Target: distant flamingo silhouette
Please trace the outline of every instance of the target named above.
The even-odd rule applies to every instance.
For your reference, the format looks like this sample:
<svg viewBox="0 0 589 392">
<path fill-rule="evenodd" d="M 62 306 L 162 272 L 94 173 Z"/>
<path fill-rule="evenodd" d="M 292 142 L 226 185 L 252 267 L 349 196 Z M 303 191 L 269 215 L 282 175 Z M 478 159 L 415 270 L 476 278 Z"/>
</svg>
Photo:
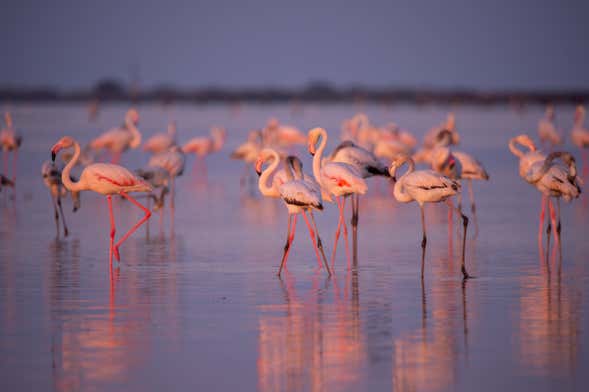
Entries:
<svg viewBox="0 0 589 392">
<path fill-rule="evenodd" d="M 8 176 L 8 153 L 13 152 L 13 158 L 11 174 L 11 181 L 14 185 L 16 181 L 16 169 L 18 158 L 18 150 L 22 142 L 22 137 L 14 128 L 12 118 L 10 112 L 5 112 L 5 119 L 6 127 L 0 130 L 0 147 L 2 150 L 4 171 Z"/>
<path fill-rule="evenodd" d="M 141 226 L 145 222 L 150 218 L 151 212 L 127 193 L 132 192 L 151 192 L 152 187 L 125 168 L 119 165 L 103 163 L 97 163 L 86 166 L 82 172 L 79 181 L 73 182 L 70 177 L 71 171 L 80 155 L 80 145 L 72 138 L 67 136 L 60 139 L 51 149 L 52 156 L 52 160 L 55 161 L 56 155 L 62 149 L 74 147 L 74 155 L 62 171 L 61 176 L 61 180 L 63 184 L 69 191 L 76 192 L 88 190 L 106 195 L 108 203 L 109 209 L 111 227 L 110 234 L 110 241 L 109 260 L 111 264 L 113 254 L 119 262 L 120 258 L 119 248 L 123 242 Z M 116 231 L 115 223 L 112 206 L 112 194 L 122 196 L 144 211 L 145 215 L 115 244 L 114 239 Z"/>
<path fill-rule="evenodd" d="M 136 126 L 139 120 L 139 113 L 134 109 L 130 109 L 125 116 L 125 121 L 124 126 L 113 128 L 103 133 L 98 137 L 91 141 L 89 145 L 92 149 L 97 150 L 105 149 L 110 151 L 112 155 L 112 162 L 117 164 L 120 160 L 121 154 L 129 148 L 133 149 L 137 148 L 141 144 L 142 136 Z"/>
<path fill-rule="evenodd" d="M 152 153 L 159 153 L 167 150 L 172 146 L 176 145 L 176 134 L 177 130 L 175 121 L 173 121 L 168 124 L 167 132 L 163 133 L 158 133 L 152 136 L 146 140 L 143 146 L 143 150 Z"/>
<path fill-rule="evenodd" d="M 581 150 L 582 154 L 583 166 L 583 178 L 587 179 L 589 172 L 589 129 L 585 128 L 584 125 L 585 117 L 586 113 L 584 107 L 579 105 L 576 109 L 574 123 L 573 128 L 571 131 L 571 139 L 574 144 Z"/>
</svg>

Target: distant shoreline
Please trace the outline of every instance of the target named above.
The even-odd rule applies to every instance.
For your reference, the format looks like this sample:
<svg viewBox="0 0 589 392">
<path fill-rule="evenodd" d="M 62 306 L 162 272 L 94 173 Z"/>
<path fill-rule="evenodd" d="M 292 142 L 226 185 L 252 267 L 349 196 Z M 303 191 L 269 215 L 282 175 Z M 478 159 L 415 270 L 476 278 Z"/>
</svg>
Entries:
<svg viewBox="0 0 589 392">
<path fill-rule="evenodd" d="M 558 103 L 573 104 L 589 102 L 589 90 L 537 90 L 533 91 L 515 90 L 505 90 L 487 91 L 463 89 L 443 89 L 375 88 L 361 87 L 339 88 L 326 84 L 318 83 L 302 88 L 228 88 L 216 87 L 185 89 L 166 87 L 159 87 L 140 90 L 126 87 L 114 81 L 107 80 L 97 84 L 94 88 L 85 90 L 65 90 L 43 87 L 26 87 L 0 86 L 0 103 L 33 102 L 42 103 L 65 102 L 85 102 L 98 101 L 102 102 L 171 103 L 193 103 L 197 104 L 220 103 L 340 103 L 367 102 L 388 104 L 403 103 L 423 104 L 434 103 L 461 103 L 487 105 L 500 104 L 521 104 L 534 103 L 539 104 Z"/>
</svg>

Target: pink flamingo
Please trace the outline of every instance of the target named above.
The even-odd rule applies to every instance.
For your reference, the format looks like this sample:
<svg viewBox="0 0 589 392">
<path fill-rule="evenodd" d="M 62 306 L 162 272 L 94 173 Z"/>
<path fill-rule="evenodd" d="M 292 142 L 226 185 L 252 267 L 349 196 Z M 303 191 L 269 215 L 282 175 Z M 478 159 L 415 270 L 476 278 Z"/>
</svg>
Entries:
<svg viewBox="0 0 589 392">
<path fill-rule="evenodd" d="M 22 138 L 13 127 L 12 117 L 9 112 L 5 112 L 5 119 L 6 127 L 0 131 L 0 146 L 2 149 L 4 170 L 8 175 L 8 153 L 13 152 L 12 175 L 12 183 L 15 183 L 16 179 L 16 170 L 18 155 L 18 150 L 22 142 Z"/>
<path fill-rule="evenodd" d="M 249 132 L 247 140 L 241 144 L 231 153 L 230 158 L 244 161 L 244 169 L 240 178 L 240 185 L 244 186 L 246 183 L 251 165 L 254 165 L 263 146 L 263 135 L 261 130 L 253 130 Z"/>
<path fill-rule="evenodd" d="M 314 209 L 323 210 L 321 191 L 316 184 L 304 179 L 301 162 L 296 157 L 288 156 L 284 171 L 287 181 L 280 183 L 274 180 L 272 185 L 268 187 L 268 179 L 276 170 L 280 162 L 279 154 L 270 148 L 262 150 L 256 163 L 256 171 L 260 177 L 258 185 L 260 191 L 265 197 L 282 198 L 288 210 L 289 217 L 288 222 L 287 239 L 278 273 L 278 277 L 286 264 L 290 248 L 293 242 L 296 228 L 297 214 L 302 213 L 309 230 L 314 249 L 318 260 L 319 268 L 322 262 L 319 252 L 323 255 L 323 262 L 330 276 L 331 272 L 323 251 L 319 234 L 312 211 Z M 272 158 L 272 163 L 262 172 L 262 165 Z M 308 211 L 312 222 L 312 227 L 305 212 Z M 290 169 L 295 169 L 296 178 Z M 315 239 L 315 232 L 317 236 L 317 243 Z"/>
<path fill-rule="evenodd" d="M 392 178 L 396 181 L 393 193 L 396 200 L 402 203 L 407 203 L 413 201 L 417 201 L 420 207 L 421 213 L 421 220 L 423 233 L 421 245 L 422 247 L 422 263 L 421 274 L 422 280 L 424 273 L 424 263 L 425 251 L 427 240 L 424 207 L 424 203 L 432 203 L 444 201 L 450 197 L 456 195 L 460 190 L 460 184 L 456 181 L 450 179 L 442 175 L 430 170 L 421 170 L 415 171 L 415 162 L 408 156 L 403 156 L 392 162 L 389 171 Z M 461 271 L 465 280 L 471 276 L 467 273 L 465 265 L 465 249 L 466 231 L 468 223 L 468 218 L 464 215 L 462 215 L 464 230 L 463 237 L 462 250 Z M 396 179 L 396 171 L 405 164 L 408 164 L 408 170 L 398 179 Z"/>
<path fill-rule="evenodd" d="M 460 143 L 460 136 L 456 130 L 456 126 L 455 117 L 454 113 L 449 113 L 447 116 L 446 122 L 432 128 L 428 131 L 424 137 L 424 141 L 423 145 L 425 149 L 432 148 L 439 145 L 439 134 L 444 131 L 449 131 L 451 134 L 451 138 L 448 140 L 450 144 L 457 145 Z"/>
<path fill-rule="evenodd" d="M 206 137 L 195 137 L 191 139 L 182 146 L 182 149 L 185 154 L 191 153 L 196 155 L 193 171 L 198 174 L 198 165 L 202 163 L 203 177 L 206 178 L 206 165 L 204 160 L 207 155 L 220 151 L 224 144 L 225 143 L 226 133 L 225 129 L 218 127 L 213 127 L 210 132 L 210 136 Z"/>
<path fill-rule="evenodd" d="M 272 145 L 276 145 L 280 147 L 290 147 L 299 144 L 305 144 L 306 138 L 304 134 L 294 126 L 280 124 L 277 119 L 272 118 L 268 122 L 266 127 L 264 130 L 264 136 L 268 144 Z"/>
<path fill-rule="evenodd" d="M 559 133 L 554 124 L 555 115 L 553 105 L 548 105 L 546 109 L 545 116 L 539 121 L 538 126 L 537 132 L 540 139 L 541 144 L 554 147 L 554 146 L 562 144 L 563 139 L 561 134 Z"/>
<path fill-rule="evenodd" d="M 308 150 L 313 156 L 313 174 L 318 184 L 325 190 L 326 196 L 326 200 L 331 201 L 331 195 L 335 197 L 339 210 L 339 219 L 335 234 L 335 238 L 331 264 L 333 269 L 335 260 L 336 250 L 341 228 L 343 226 L 344 235 L 348 265 L 350 265 L 349 247 L 347 233 L 347 227 L 344 215 L 346 197 L 354 194 L 358 194 L 362 195 L 366 193 L 367 187 L 366 183 L 362 177 L 362 173 L 355 167 L 349 164 L 340 162 L 325 162 L 322 166 L 322 156 L 326 146 L 327 140 L 327 133 L 325 129 L 321 128 L 314 128 L 309 131 L 308 136 Z M 320 138 L 321 141 L 317 149 L 317 144 Z"/>
<path fill-rule="evenodd" d="M 122 153 L 130 148 L 133 149 L 137 148 L 141 144 L 142 136 L 136 126 L 139 121 L 139 114 L 135 109 L 131 109 L 126 113 L 124 126 L 111 129 L 101 134 L 101 135 L 90 142 L 90 147 L 95 150 L 104 149 L 110 150 L 113 156 L 112 161 L 114 163 L 118 163 Z"/>
<path fill-rule="evenodd" d="M 167 150 L 171 147 L 177 144 L 176 141 L 176 134 L 177 130 L 175 120 L 169 123 L 166 133 L 158 133 L 146 140 L 143 146 L 143 150 L 152 153 L 159 153 Z"/>
<path fill-rule="evenodd" d="M 573 128 L 571 131 L 571 140 L 578 148 L 582 150 L 583 172 L 583 178 L 586 179 L 589 173 L 589 130 L 584 127 L 585 113 L 584 107 L 579 105 L 576 109 L 574 123 Z"/>
<path fill-rule="evenodd" d="M 109 260 L 112 265 L 112 255 L 120 262 L 119 246 L 145 222 L 150 218 L 151 212 L 127 193 L 132 192 L 152 192 L 152 187 L 140 179 L 124 167 L 115 164 L 97 163 L 86 166 L 82 172 L 79 181 L 73 182 L 69 176 L 80 155 L 80 145 L 72 138 L 67 136 L 60 139 L 51 149 L 53 162 L 58 152 L 65 148 L 74 147 L 74 155 L 62 171 L 61 180 L 66 189 L 72 192 L 88 190 L 106 195 L 108 202 L 111 226 L 110 235 L 110 241 Z M 112 206 L 112 194 L 122 196 L 144 211 L 145 215 L 115 244 L 114 239 L 116 230 Z"/>
</svg>

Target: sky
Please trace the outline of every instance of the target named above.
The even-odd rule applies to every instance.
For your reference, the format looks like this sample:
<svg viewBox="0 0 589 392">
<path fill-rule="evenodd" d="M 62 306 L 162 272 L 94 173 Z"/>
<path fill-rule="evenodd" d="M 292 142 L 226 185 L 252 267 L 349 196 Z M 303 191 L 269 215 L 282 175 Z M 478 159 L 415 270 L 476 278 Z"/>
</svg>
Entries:
<svg viewBox="0 0 589 392">
<path fill-rule="evenodd" d="M 266 0 L 140 1 L 0 0 L 0 85 L 50 86 L 68 89 L 89 87 L 101 79 L 111 77 L 125 81 L 137 74 L 142 86 L 170 85 L 187 88 L 209 86 L 240 87 L 264 86 L 295 87 L 314 81 L 327 81 L 341 87 L 352 85 L 492 89 L 589 88 L 589 1 L 528 0 L 506 1 L 398 1 Z"/>
</svg>

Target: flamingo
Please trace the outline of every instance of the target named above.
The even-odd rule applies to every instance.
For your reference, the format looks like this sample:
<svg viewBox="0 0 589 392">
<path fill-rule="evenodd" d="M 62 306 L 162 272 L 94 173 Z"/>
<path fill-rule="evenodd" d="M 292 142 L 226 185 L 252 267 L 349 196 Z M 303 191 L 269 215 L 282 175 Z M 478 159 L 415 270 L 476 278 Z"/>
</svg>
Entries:
<svg viewBox="0 0 589 392">
<path fill-rule="evenodd" d="M 159 153 L 167 150 L 171 147 L 177 144 L 176 141 L 176 134 L 177 130 L 175 121 L 173 121 L 168 124 L 167 132 L 163 133 L 158 133 L 146 140 L 143 146 L 143 150 L 152 153 Z"/>
<path fill-rule="evenodd" d="M 264 131 L 264 135 L 269 145 L 276 145 L 280 147 L 290 147 L 299 144 L 305 144 L 306 138 L 304 134 L 294 126 L 280 124 L 278 120 L 271 118 L 268 122 Z"/>
<path fill-rule="evenodd" d="M 389 170 L 391 177 L 396 181 L 393 193 L 396 200 L 403 203 L 415 201 L 419 204 L 421 212 L 421 219 L 423 235 L 421 244 L 422 248 L 422 263 L 421 274 L 422 280 L 424 273 L 424 263 L 425 251 L 427 240 L 424 207 L 424 203 L 434 203 L 443 201 L 460 192 L 460 184 L 456 181 L 450 179 L 431 170 L 421 170 L 415 171 L 415 164 L 411 157 L 407 156 L 402 156 L 393 162 Z M 463 236 L 461 264 L 461 271 L 464 279 L 470 278 L 465 265 L 465 248 L 466 232 L 468 224 L 468 218 L 462 214 L 464 231 Z M 400 178 L 396 179 L 396 171 L 405 164 L 408 164 L 408 169 Z"/>
<path fill-rule="evenodd" d="M 528 182 L 527 175 L 532 165 L 538 162 L 544 162 L 546 158 L 546 155 L 540 151 L 538 151 L 534 142 L 528 135 L 521 134 L 509 140 L 508 146 L 513 155 L 519 158 L 519 174 L 521 178 Z M 542 195 L 539 217 L 538 240 L 541 241 L 542 235 L 542 228 L 545 216 L 545 212 L 547 199 L 543 192 Z M 517 147 L 519 145 L 529 149 L 525 152 Z"/>
<path fill-rule="evenodd" d="M 56 155 L 61 149 L 74 147 L 74 155 L 61 172 L 61 181 L 67 190 L 74 192 L 87 190 L 106 195 L 109 209 L 111 229 L 110 234 L 109 260 L 112 266 L 112 255 L 120 262 L 119 248 L 126 239 L 151 217 L 151 212 L 127 193 L 134 192 L 152 192 L 152 187 L 125 168 L 117 164 L 97 163 L 86 166 L 82 172 L 79 181 L 75 182 L 71 180 L 70 173 L 79 158 L 81 149 L 79 143 L 69 136 L 64 136 L 51 148 L 52 161 L 55 162 Z M 112 194 L 119 195 L 128 200 L 143 211 L 145 214 L 115 245 L 114 240 L 116 230 L 112 206 Z"/>
<path fill-rule="evenodd" d="M 16 179 L 16 170 L 18 155 L 18 150 L 22 142 L 22 136 L 14 129 L 11 114 L 7 111 L 4 116 L 6 125 L 4 129 L 0 130 L 0 147 L 2 148 L 3 156 L 3 162 L 4 170 L 8 175 L 8 153 L 13 152 L 12 175 L 11 183 L 15 183 Z"/>
<path fill-rule="evenodd" d="M 90 142 L 90 147 L 95 150 L 105 149 L 110 150 L 113 156 L 112 163 L 118 163 L 120 159 L 121 154 L 129 148 L 133 149 L 137 148 L 141 144 L 142 136 L 136 126 L 139 120 L 139 113 L 134 109 L 130 109 L 125 116 L 125 122 L 123 126 L 111 129 L 101 134 L 101 135 Z"/>
<path fill-rule="evenodd" d="M 424 137 L 424 142 L 423 144 L 426 149 L 435 147 L 435 146 L 439 145 L 439 134 L 445 130 L 451 132 L 451 138 L 448 140 L 450 144 L 456 145 L 460 143 L 460 136 L 456 130 L 455 114 L 451 112 L 447 116 L 446 122 L 440 125 L 434 127 L 429 130 Z"/>
<path fill-rule="evenodd" d="M 377 175 L 389 177 L 389 173 L 387 167 L 383 165 L 373 153 L 355 144 L 354 142 L 348 140 L 343 142 L 334 150 L 329 159 L 332 162 L 341 162 L 355 167 L 364 179 Z M 354 260 L 357 261 L 357 229 L 359 217 L 359 194 L 355 192 L 352 196 L 352 217 L 351 222 L 353 233 L 353 250 Z"/>
<path fill-rule="evenodd" d="M 145 168 L 136 170 L 135 173 L 149 183 L 154 189 L 148 198 L 148 200 L 154 199 L 154 206 L 153 211 L 161 211 L 163 209 L 165 202 L 165 195 L 169 192 L 170 180 L 170 173 L 165 168 L 157 166 L 153 168 L 149 166 Z M 160 189 L 160 193 L 159 198 L 155 193 L 155 189 Z M 161 214 L 160 216 L 160 223 L 161 221 Z"/>
<path fill-rule="evenodd" d="M 230 155 L 230 158 L 245 161 L 244 170 L 240 178 L 240 185 L 243 185 L 249 173 L 249 167 L 255 163 L 262 148 L 263 144 L 262 140 L 263 138 L 262 131 L 258 130 L 252 130 L 249 134 L 246 142 L 239 145 Z"/>
<path fill-rule="evenodd" d="M 302 164 L 298 158 L 289 155 L 283 172 L 286 177 L 286 181 L 281 183 L 273 180 L 272 186 L 268 186 L 268 179 L 276 170 L 280 162 L 279 154 L 274 149 L 264 149 L 260 153 L 255 166 L 259 178 L 258 187 L 263 196 L 275 198 L 281 198 L 287 207 L 289 217 L 288 222 L 287 239 L 278 273 L 279 277 L 288 259 L 288 254 L 293 242 L 296 228 L 297 215 L 301 212 L 306 222 L 318 261 L 319 268 L 322 262 L 319 252 L 323 255 L 323 262 L 329 275 L 332 275 L 324 254 L 321 241 L 312 210 L 323 210 L 321 192 L 318 186 L 305 179 L 302 170 Z M 272 162 L 266 169 L 262 171 L 262 165 L 271 158 Z M 307 217 L 306 212 L 310 215 L 312 226 Z M 296 177 L 291 173 L 294 168 Z M 317 243 L 315 239 L 315 232 L 317 236 Z"/>
<path fill-rule="evenodd" d="M 538 124 L 538 130 L 537 128 L 538 135 L 542 144 L 550 146 L 554 146 L 562 144 L 562 137 L 556 128 L 554 124 L 555 115 L 553 105 L 548 105 L 545 113 L 545 117 L 540 120 Z"/>
<path fill-rule="evenodd" d="M 556 232 L 555 237 L 558 241 L 560 237 L 561 228 L 560 215 L 560 198 L 562 198 L 567 202 L 579 197 L 581 191 L 580 187 L 581 183 L 577 177 L 576 163 L 574 158 L 569 152 L 552 152 L 544 161 L 535 161 L 529 168 L 525 176 L 525 180 L 536 187 L 543 195 L 543 199 L 547 199 L 550 211 L 550 216 L 553 228 Z M 558 205 L 558 225 L 556 222 L 556 218 L 551 197 L 556 198 Z M 553 162 L 559 157 L 567 166 L 566 168 Z M 550 232 L 550 221 L 547 230 L 548 236 Z"/>
<path fill-rule="evenodd" d="M 170 193 L 171 200 L 170 204 L 173 211 L 175 207 L 175 179 L 183 174 L 185 166 L 185 156 L 182 150 L 179 146 L 172 146 L 169 150 L 155 155 L 151 157 L 148 163 L 148 167 L 161 167 L 168 171 L 170 179 Z"/>
<path fill-rule="evenodd" d="M 54 215 L 56 226 L 57 236 L 59 236 L 59 217 L 61 213 L 64 236 L 67 237 L 69 232 L 67 226 L 64 212 L 62 206 L 61 198 L 67 194 L 67 190 L 63 186 L 61 179 L 61 171 L 54 162 L 49 161 L 45 161 L 42 166 L 41 173 L 45 186 L 49 189 L 54 209 Z M 73 204 L 73 212 L 75 212 L 79 209 L 80 203 L 79 191 L 71 192 Z"/>
<path fill-rule="evenodd" d="M 582 150 L 583 170 L 583 178 L 586 179 L 589 173 L 589 130 L 584 127 L 585 114 L 585 110 L 583 106 L 580 105 L 576 107 L 574 123 L 571 133 L 571 140 L 578 148 Z"/>
<path fill-rule="evenodd" d="M 321 128 L 312 128 L 308 134 L 308 150 L 313 156 L 313 174 L 317 182 L 325 191 L 328 197 L 327 200 L 331 202 L 331 196 L 335 197 L 339 210 L 339 219 L 335 234 L 335 238 L 331 264 L 333 269 L 335 260 L 336 250 L 341 228 L 343 226 L 348 262 L 350 266 L 349 248 L 347 233 L 347 228 L 344 216 L 345 202 L 346 197 L 355 194 L 365 194 L 367 190 L 367 186 L 360 171 L 355 167 L 349 164 L 340 162 L 326 162 L 322 164 L 322 156 L 326 146 L 327 140 L 327 133 L 325 129 Z M 321 139 L 318 149 L 317 146 L 320 138 Z"/>
<path fill-rule="evenodd" d="M 194 171 L 197 172 L 197 164 L 202 163 L 204 176 L 206 179 L 206 165 L 204 159 L 208 155 L 221 150 L 225 142 L 226 132 L 224 128 L 218 127 L 213 127 L 210 132 L 210 136 L 206 137 L 195 137 L 191 139 L 182 146 L 182 149 L 185 154 L 191 153 L 196 155 L 196 159 L 194 163 Z"/>
</svg>

